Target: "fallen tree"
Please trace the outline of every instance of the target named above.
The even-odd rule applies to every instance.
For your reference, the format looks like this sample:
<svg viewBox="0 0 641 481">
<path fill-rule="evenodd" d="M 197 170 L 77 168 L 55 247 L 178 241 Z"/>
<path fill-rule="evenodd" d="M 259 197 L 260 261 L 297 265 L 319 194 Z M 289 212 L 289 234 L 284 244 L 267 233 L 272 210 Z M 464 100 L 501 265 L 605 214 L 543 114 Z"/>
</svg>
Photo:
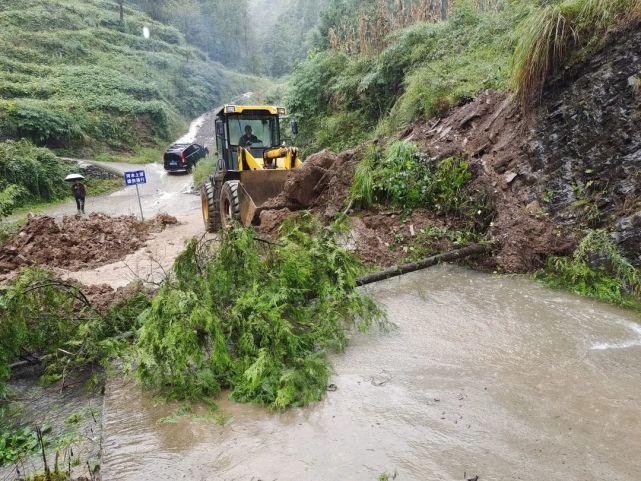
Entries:
<svg viewBox="0 0 641 481">
<path fill-rule="evenodd" d="M 331 351 L 342 351 L 348 345 L 350 328 L 365 330 L 374 322 L 383 322 L 384 316 L 371 299 L 356 289 L 356 280 L 363 267 L 355 256 L 336 244 L 333 231 L 309 216 L 284 224 L 277 243 L 258 242 L 252 229 L 235 228 L 226 233 L 219 246 L 192 242 L 175 263 L 172 279 L 165 283 L 154 299 L 150 308 L 140 318 L 141 324 L 136 345 L 139 378 L 148 386 L 160 389 L 170 397 L 195 399 L 212 396 L 227 388 L 234 400 L 261 404 L 274 408 L 302 405 L 320 399 L 326 390 L 331 370 L 326 354 Z"/>
<path fill-rule="evenodd" d="M 117 355 L 120 347 L 124 345 L 124 335 L 132 330 L 137 317 L 149 304 L 149 293 L 140 285 L 104 292 L 103 286 L 84 287 L 76 283 L 62 281 L 49 271 L 35 268 L 26 268 L 9 284 L 0 288 L 0 401 L 3 396 L 5 385 L 13 370 L 31 365 L 42 364 L 45 379 L 49 381 L 64 380 L 76 368 L 93 364 L 98 365 Z"/>
<path fill-rule="evenodd" d="M 491 252 L 491 245 L 478 244 L 474 244 L 469 246 L 429 257 L 419 261 L 400 265 L 381 271 L 372 273 L 358 278 L 356 284 L 361 286 L 384 280 L 430 267 L 442 262 L 446 262 L 463 259 L 472 256 Z"/>
</svg>

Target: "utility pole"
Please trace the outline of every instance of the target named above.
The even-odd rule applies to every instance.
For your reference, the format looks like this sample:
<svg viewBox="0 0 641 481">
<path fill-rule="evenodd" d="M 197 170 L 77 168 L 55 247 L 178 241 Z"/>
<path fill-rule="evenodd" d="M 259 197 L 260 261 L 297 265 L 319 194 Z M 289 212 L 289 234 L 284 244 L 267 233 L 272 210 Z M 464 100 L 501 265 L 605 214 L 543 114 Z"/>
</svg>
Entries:
<svg viewBox="0 0 641 481">
<path fill-rule="evenodd" d="M 118 0 L 119 10 L 120 23 L 124 23 L 124 0 Z"/>
</svg>

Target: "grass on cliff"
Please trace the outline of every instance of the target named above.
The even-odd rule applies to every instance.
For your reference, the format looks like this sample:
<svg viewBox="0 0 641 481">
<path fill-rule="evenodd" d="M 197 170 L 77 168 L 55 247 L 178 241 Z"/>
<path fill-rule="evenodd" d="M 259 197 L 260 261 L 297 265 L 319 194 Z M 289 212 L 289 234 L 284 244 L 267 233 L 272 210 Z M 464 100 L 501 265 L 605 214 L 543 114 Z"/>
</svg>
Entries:
<svg viewBox="0 0 641 481">
<path fill-rule="evenodd" d="M 462 189 L 472 175 L 465 160 L 455 157 L 444 159 L 437 163 L 432 162 L 428 156 L 421 154 L 417 146 L 408 141 L 393 141 L 382 150 L 375 144 L 366 149 L 363 160 L 357 166 L 349 197 L 357 202 L 364 208 L 371 208 L 375 203 L 400 208 L 407 212 L 419 207 L 428 207 L 437 212 L 450 213 L 465 210 L 470 200 Z"/>
<path fill-rule="evenodd" d="M 287 101 L 293 114 L 300 119 L 301 134 L 296 141 L 310 152 L 326 147 L 339 151 L 354 146 L 369 136 L 390 133 L 421 116 L 429 117 L 440 114 L 461 102 L 473 98 L 483 89 L 507 90 L 510 83 L 510 58 L 516 42 L 514 28 L 528 11 L 518 4 L 507 5 L 498 12 L 484 13 L 467 3 L 455 4 L 451 20 L 444 22 L 417 24 L 394 33 L 387 40 L 388 47 L 377 55 L 350 55 L 342 51 L 330 50 L 312 53 L 309 59 L 299 64 L 291 77 Z"/>
<path fill-rule="evenodd" d="M 349 54 L 340 50 L 313 51 L 308 59 L 298 64 L 290 78 L 287 102 L 293 115 L 298 118 L 302 131 L 296 141 L 307 153 L 327 148 L 338 151 L 353 147 L 368 138 L 385 136 L 393 133 L 419 118 L 429 118 L 442 115 L 450 109 L 474 98 L 486 88 L 515 93 L 524 105 L 529 105 L 540 96 L 545 81 L 564 66 L 585 59 L 601 48 L 608 32 L 633 27 L 641 21 L 641 0 L 572 0 L 544 2 L 527 1 L 499 3 L 497 9 L 480 10 L 474 2 L 454 2 L 452 15 L 448 21 L 418 24 L 392 33 L 386 40 L 386 48 L 379 54 Z"/>
<path fill-rule="evenodd" d="M 233 399 L 278 408 L 306 404 L 320 399 L 326 390 L 331 371 L 327 352 L 342 351 L 348 344 L 350 328 L 365 330 L 383 315 L 372 301 L 356 289 L 356 276 L 362 268 L 356 258 L 335 244 L 333 233 L 313 219 L 306 218 L 285 224 L 277 244 L 266 244 L 256 240 L 251 229 L 234 228 L 226 233 L 220 246 L 199 245 L 193 241 L 175 263 L 173 280 L 164 285 L 153 301 L 150 309 L 143 313 L 136 348 L 138 355 L 138 375 L 146 385 L 159 389 L 171 397 L 186 399 L 197 399 L 214 395 L 228 388 Z"/>
<path fill-rule="evenodd" d="M 513 58 L 513 86 L 524 109 L 540 98 L 545 83 L 548 78 L 570 62 L 586 58 L 594 51 L 602 47 L 607 33 L 613 30 L 625 28 L 636 25 L 641 21 L 641 0 L 567 0 L 562 2 L 538 3 L 532 4 L 530 12 L 517 30 L 519 40 Z"/>
</svg>

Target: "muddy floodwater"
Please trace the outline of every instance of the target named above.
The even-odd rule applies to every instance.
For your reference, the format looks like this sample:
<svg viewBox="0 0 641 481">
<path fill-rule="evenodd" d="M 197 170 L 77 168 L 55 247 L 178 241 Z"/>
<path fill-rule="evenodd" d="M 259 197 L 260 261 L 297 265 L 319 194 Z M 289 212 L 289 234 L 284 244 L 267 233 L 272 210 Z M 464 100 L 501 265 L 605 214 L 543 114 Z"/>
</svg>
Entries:
<svg viewBox="0 0 641 481">
<path fill-rule="evenodd" d="M 153 480 L 374 481 L 383 473 L 398 473 L 397 480 L 460 480 L 478 475 L 480 480 L 585 481 L 628 481 L 641 479 L 641 326 L 635 314 L 545 288 L 523 278 L 491 276 L 447 265 L 370 286 L 367 291 L 385 306 L 397 330 L 355 335 L 345 354 L 332 356 L 335 372 L 332 381 L 338 388 L 322 401 L 305 408 L 273 414 L 259 407 L 219 400 L 220 410 L 232 419 L 224 425 L 184 417 L 173 423 L 162 422 L 177 406 L 155 406 L 151 397 L 133 383 L 109 382 L 105 400 L 102 480 Z"/>
</svg>

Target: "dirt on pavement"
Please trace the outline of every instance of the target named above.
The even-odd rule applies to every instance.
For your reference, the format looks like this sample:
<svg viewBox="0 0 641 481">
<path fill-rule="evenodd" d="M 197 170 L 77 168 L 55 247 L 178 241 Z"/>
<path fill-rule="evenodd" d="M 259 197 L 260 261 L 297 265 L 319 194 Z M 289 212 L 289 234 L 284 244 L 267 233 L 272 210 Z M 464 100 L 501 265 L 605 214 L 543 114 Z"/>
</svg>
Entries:
<svg viewBox="0 0 641 481">
<path fill-rule="evenodd" d="M 174 217 L 162 214 L 148 222 L 142 222 L 131 216 L 110 217 L 103 214 L 92 214 L 86 217 L 67 216 L 58 222 L 55 218 L 44 216 L 36 216 L 29 218 L 27 224 L 0 249 L 0 276 L 4 276 L 25 266 L 37 265 L 63 269 L 72 271 L 82 269 L 95 268 L 121 259 L 144 246 L 152 232 L 156 232 L 178 222 Z"/>
</svg>

